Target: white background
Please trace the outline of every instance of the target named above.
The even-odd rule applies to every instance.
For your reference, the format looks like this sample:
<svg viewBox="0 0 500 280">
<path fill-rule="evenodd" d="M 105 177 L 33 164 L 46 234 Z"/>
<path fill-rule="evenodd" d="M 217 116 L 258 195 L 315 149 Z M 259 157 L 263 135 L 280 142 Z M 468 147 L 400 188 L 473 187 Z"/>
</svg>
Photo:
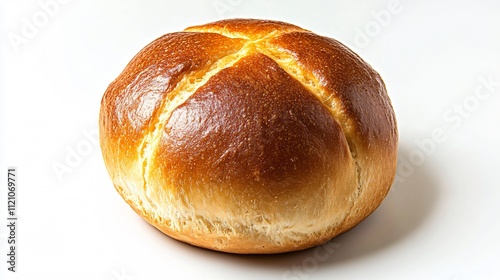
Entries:
<svg viewBox="0 0 500 280">
<path fill-rule="evenodd" d="M 500 1 L 356 1 L 251 1 L 247 0 L 171 1 L 62 1 L 49 9 L 42 6 L 51 0 L 1 2 L 1 136 L 0 279 L 101 279 L 105 280 L 180 279 L 500 279 L 500 175 L 500 129 Z M 150 226 L 134 213 L 115 191 L 105 169 L 98 145 L 95 141 L 100 100 L 107 86 L 142 47 L 162 34 L 181 30 L 189 26 L 232 17 L 268 18 L 290 22 L 323 35 L 335 38 L 352 48 L 376 69 L 384 78 L 397 115 L 400 133 L 398 178 L 390 194 L 377 211 L 353 230 L 331 241 L 329 247 L 273 256 L 240 256 L 203 250 L 172 240 Z M 6 270 L 6 171 L 9 166 L 18 168 L 18 261 L 16 274 Z M 62 166 L 66 172 L 58 175 L 54 168 Z"/>
</svg>

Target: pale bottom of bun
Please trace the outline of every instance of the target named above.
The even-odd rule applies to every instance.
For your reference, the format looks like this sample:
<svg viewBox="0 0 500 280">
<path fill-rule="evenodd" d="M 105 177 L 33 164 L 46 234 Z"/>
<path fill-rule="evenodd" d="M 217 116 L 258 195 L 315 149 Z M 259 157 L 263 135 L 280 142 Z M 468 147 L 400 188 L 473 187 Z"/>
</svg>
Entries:
<svg viewBox="0 0 500 280">
<path fill-rule="evenodd" d="M 196 246 L 219 251 L 242 254 L 268 254 L 295 251 L 310 248 L 324 243 L 349 229 L 365 217 L 357 217 L 353 218 L 349 216 L 358 195 L 356 185 L 348 188 L 353 190 L 348 194 L 349 199 L 343 199 L 346 203 L 338 203 L 334 210 L 333 206 L 327 206 L 328 215 L 324 213 L 314 217 L 291 217 L 286 221 L 286 212 L 278 222 L 267 218 L 247 219 L 240 217 L 231 216 L 231 210 L 222 220 L 220 216 L 214 219 L 213 213 L 199 213 L 190 206 L 187 198 L 172 198 L 161 205 L 152 201 L 150 197 L 146 197 L 141 188 L 137 189 L 130 181 L 122 180 L 116 180 L 115 188 L 132 208 L 149 223 L 170 237 Z M 309 195 L 309 197 L 302 197 L 307 207 L 312 208 L 323 203 L 319 200 L 325 200 L 325 205 L 328 204 L 328 198 Z M 362 212 L 358 214 L 366 216 Z"/>
</svg>

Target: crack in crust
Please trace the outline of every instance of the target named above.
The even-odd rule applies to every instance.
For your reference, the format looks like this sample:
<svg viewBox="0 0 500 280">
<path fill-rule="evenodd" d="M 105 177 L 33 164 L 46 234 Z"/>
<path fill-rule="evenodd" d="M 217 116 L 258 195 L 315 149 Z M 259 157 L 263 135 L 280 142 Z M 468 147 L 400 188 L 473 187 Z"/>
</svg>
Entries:
<svg viewBox="0 0 500 280">
<path fill-rule="evenodd" d="M 349 148 L 350 155 L 355 165 L 357 184 L 357 190 L 350 199 L 351 203 L 351 209 L 344 219 L 340 226 L 345 222 L 355 204 L 356 199 L 359 197 L 363 189 L 361 174 L 361 168 L 357 156 L 357 149 L 352 136 L 355 132 L 352 118 L 345 117 L 345 109 L 335 92 L 329 93 L 320 85 L 319 79 L 312 73 L 306 71 L 297 63 L 293 57 L 282 50 L 268 43 L 260 52 L 272 59 L 285 71 L 293 78 L 300 82 L 303 86 L 325 106 L 335 120 L 339 123 Z"/>
<path fill-rule="evenodd" d="M 153 123 L 154 123 L 153 129 L 145 136 L 140 146 L 140 160 L 142 164 L 143 190 L 146 194 L 148 186 L 148 178 L 150 162 L 152 159 L 152 154 L 156 151 L 161 137 L 161 133 L 173 110 L 182 104 L 187 100 L 195 93 L 197 89 L 204 85 L 209 79 L 223 69 L 233 65 L 246 54 L 248 47 L 246 43 L 238 52 L 225 56 L 214 62 L 209 68 L 187 74 L 182 78 L 168 96 L 162 103 L 159 110 L 161 112 Z M 157 206 L 147 195 L 145 196 L 153 207 L 157 209 Z"/>
</svg>

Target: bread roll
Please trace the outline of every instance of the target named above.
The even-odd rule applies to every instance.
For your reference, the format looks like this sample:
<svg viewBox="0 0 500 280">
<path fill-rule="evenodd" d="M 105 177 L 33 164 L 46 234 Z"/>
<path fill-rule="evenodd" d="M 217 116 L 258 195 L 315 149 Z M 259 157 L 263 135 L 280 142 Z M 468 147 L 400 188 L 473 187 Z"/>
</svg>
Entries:
<svg viewBox="0 0 500 280">
<path fill-rule="evenodd" d="M 337 41 L 283 22 L 246 19 L 232 19 L 191 27 L 181 32 L 167 34 L 155 40 L 139 52 L 107 89 L 102 99 L 100 114 L 100 140 L 104 161 L 116 190 L 135 211 L 152 225 L 171 237 L 201 247 L 227 252 L 247 254 L 276 253 L 299 250 L 319 245 L 352 228 L 376 209 L 387 194 L 395 174 L 398 135 L 394 113 L 381 77 L 355 53 Z"/>
</svg>

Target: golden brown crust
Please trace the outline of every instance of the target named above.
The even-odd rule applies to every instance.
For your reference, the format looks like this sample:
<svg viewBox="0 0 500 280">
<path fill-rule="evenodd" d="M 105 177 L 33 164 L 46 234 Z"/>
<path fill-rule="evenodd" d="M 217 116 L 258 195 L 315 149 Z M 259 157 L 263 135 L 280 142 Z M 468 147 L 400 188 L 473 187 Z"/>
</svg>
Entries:
<svg viewBox="0 0 500 280">
<path fill-rule="evenodd" d="M 273 197 L 283 191 L 292 191 L 332 172 L 337 173 L 336 166 L 330 159 L 346 160 L 349 155 L 341 128 L 324 106 L 297 81 L 292 78 L 271 59 L 261 54 L 252 54 L 243 58 L 232 67 L 221 70 L 199 89 L 184 103 L 174 110 L 165 126 L 157 151 L 160 163 L 156 163 L 172 180 L 175 185 L 182 185 L 188 178 L 194 182 L 207 182 L 242 185 L 246 185 L 250 193 L 257 193 L 264 189 Z"/>
<path fill-rule="evenodd" d="M 356 55 L 335 40 L 319 36 L 293 25 L 279 22 L 256 20 L 227 20 L 191 28 L 183 32 L 165 35 L 143 49 L 110 86 L 103 97 L 100 118 L 101 145 L 105 162 L 117 190 L 136 212 L 169 236 L 202 247 L 234 253 L 276 253 L 303 249 L 320 244 L 349 229 L 370 214 L 381 202 L 390 187 L 395 171 L 397 136 L 394 114 L 380 76 Z"/>
<path fill-rule="evenodd" d="M 239 50 L 243 45 L 243 41 L 239 39 L 232 39 L 216 34 L 205 34 L 180 32 L 164 35 L 148 45 L 135 56 L 122 73 L 108 88 L 103 99 L 103 114 L 110 114 L 117 117 L 107 117 L 102 119 L 109 121 L 102 124 L 106 130 L 117 135 L 127 134 L 130 138 L 135 138 L 139 141 L 146 127 L 154 120 L 154 116 L 165 97 L 175 86 L 184 75 L 207 68 L 211 64 L 222 57 Z M 112 127 L 120 127 L 120 131 L 113 131 Z"/>
<path fill-rule="evenodd" d="M 382 80 L 378 74 L 358 56 L 336 40 L 309 33 L 302 33 L 292 32 L 271 39 L 270 43 L 276 46 L 283 52 L 289 53 L 303 68 L 308 69 L 319 81 L 318 86 L 323 88 L 338 100 L 345 118 L 352 120 L 355 131 L 351 136 L 357 138 L 358 145 L 365 141 L 364 146 L 368 146 L 368 143 L 384 141 L 393 148 L 396 144 L 395 117 Z"/>
<path fill-rule="evenodd" d="M 134 182 L 134 187 L 129 188 L 125 187 L 119 191 L 128 193 L 135 193 L 135 185 L 141 184 L 143 180 L 143 174 L 141 156 L 145 139 L 153 130 L 162 107 L 172 91 L 183 77 L 189 74 L 206 71 L 210 65 L 222 57 L 238 51 L 243 45 L 243 41 L 239 39 L 232 39 L 216 34 L 204 34 L 180 32 L 165 35 L 157 39 L 148 45 L 135 56 L 116 80 L 111 83 L 102 98 L 100 114 L 100 139 L 103 156 L 110 174 L 113 181 L 120 180 L 127 174 L 127 180 Z M 147 199 L 143 196 L 141 200 Z M 191 46 L 200 46 L 195 48 Z"/>
</svg>

